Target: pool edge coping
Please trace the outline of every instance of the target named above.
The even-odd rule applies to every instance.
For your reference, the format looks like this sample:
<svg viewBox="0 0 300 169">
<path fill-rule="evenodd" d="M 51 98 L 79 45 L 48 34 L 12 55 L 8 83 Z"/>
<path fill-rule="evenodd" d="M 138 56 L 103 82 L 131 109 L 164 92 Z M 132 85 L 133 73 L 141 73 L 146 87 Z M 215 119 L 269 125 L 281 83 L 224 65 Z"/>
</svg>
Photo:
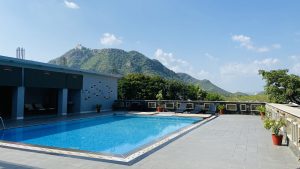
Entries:
<svg viewBox="0 0 300 169">
<path fill-rule="evenodd" d="M 89 159 L 106 161 L 114 163 L 118 163 L 130 165 L 132 163 L 136 163 L 133 161 L 138 161 L 149 155 L 168 144 L 180 137 L 184 135 L 202 125 L 218 117 L 213 115 L 213 116 L 209 117 L 178 130 L 158 140 L 155 140 L 146 145 L 141 147 L 134 151 L 125 155 L 116 155 L 101 153 L 95 153 L 86 151 L 70 149 L 54 147 L 40 146 L 15 142 L 0 140 L 0 147 L 16 149 L 26 151 L 36 152 L 40 153 L 67 156 L 75 157 L 80 158 L 85 158 Z"/>
</svg>

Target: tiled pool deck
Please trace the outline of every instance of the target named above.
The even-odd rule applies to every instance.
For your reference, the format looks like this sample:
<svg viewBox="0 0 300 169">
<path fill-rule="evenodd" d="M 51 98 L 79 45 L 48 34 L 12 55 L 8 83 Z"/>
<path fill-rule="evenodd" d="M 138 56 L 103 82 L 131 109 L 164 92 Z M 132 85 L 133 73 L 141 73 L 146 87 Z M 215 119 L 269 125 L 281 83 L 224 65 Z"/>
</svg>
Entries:
<svg viewBox="0 0 300 169">
<path fill-rule="evenodd" d="M 261 120 L 258 116 L 228 115 L 223 115 L 205 124 L 156 151 L 143 159 L 131 165 L 122 165 L 105 162 L 82 159 L 53 155 L 30 152 L 4 148 L 0 148 L 0 168 L 53 168 L 57 169 L 62 168 L 87 168 L 116 169 L 121 168 L 160 169 L 194 169 L 198 168 L 209 169 L 236 169 L 275 169 L 295 169 L 300 167 L 298 160 L 286 146 L 272 146 L 270 133 L 263 128 Z"/>
</svg>

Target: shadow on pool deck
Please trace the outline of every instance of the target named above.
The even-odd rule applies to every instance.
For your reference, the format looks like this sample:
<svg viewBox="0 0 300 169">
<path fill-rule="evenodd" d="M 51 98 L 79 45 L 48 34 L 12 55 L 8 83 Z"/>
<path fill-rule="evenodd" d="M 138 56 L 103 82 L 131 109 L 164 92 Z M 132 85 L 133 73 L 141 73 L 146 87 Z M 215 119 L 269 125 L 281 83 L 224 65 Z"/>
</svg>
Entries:
<svg viewBox="0 0 300 169">
<path fill-rule="evenodd" d="M 26 165 L 22 165 L 14 163 L 7 162 L 3 161 L 0 160 L 0 168 L 3 169 L 16 169 L 14 168 L 23 169 L 39 169 L 39 168 Z"/>
<path fill-rule="evenodd" d="M 58 122 L 64 120 L 74 120 L 84 118 L 95 117 L 112 114 L 115 112 L 111 111 L 107 111 L 109 112 L 93 113 L 76 114 L 72 114 L 64 116 L 59 115 L 51 116 L 43 116 L 21 120 L 5 120 L 4 122 L 6 126 L 6 128 L 20 127 L 25 126 L 36 125 L 41 124 L 45 124 L 54 122 Z"/>
</svg>

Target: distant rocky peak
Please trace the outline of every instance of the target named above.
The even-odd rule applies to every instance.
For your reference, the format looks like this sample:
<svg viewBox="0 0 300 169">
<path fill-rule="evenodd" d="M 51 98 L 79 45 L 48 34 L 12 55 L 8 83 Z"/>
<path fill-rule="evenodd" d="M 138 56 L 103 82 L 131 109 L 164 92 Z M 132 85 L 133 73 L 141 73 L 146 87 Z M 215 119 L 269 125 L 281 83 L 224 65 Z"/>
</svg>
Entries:
<svg viewBox="0 0 300 169">
<path fill-rule="evenodd" d="M 80 50 L 84 47 L 80 44 L 77 44 L 75 48 L 76 49 Z"/>
</svg>

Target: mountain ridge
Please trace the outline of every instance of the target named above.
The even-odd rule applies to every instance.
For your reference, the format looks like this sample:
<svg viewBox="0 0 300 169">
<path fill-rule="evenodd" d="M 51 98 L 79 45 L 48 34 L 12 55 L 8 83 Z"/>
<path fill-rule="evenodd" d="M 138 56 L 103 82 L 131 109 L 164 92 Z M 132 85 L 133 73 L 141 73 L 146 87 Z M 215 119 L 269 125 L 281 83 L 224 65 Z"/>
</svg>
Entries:
<svg viewBox="0 0 300 169">
<path fill-rule="evenodd" d="M 49 63 L 58 65 L 62 65 L 74 68 L 77 68 L 86 70 L 90 70 L 103 73 L 118 74 L 124 75 L 132 73 L 140 73 L 148 75 L 155 75 L 160 76 L 167 79 L 179 80 L 188 83 L 198 84 L 206 91 L 218 93 L 224 95 L 230 95 L 231 93 L 217 86 L 208 80 L 207 79 L 201 80 L 195 78 L 185 73 L 176 73 L 169 69 L 156 59 L 151 59 L 147 57 L 141 53 L 133 50 L 128 52 L 124 50 L 115 48 L 93 49 L 88 48 L 78 45 L 78 46 L 66 52 L 66 53 L 59 57 L 49 61 Z"/>
</svg>

